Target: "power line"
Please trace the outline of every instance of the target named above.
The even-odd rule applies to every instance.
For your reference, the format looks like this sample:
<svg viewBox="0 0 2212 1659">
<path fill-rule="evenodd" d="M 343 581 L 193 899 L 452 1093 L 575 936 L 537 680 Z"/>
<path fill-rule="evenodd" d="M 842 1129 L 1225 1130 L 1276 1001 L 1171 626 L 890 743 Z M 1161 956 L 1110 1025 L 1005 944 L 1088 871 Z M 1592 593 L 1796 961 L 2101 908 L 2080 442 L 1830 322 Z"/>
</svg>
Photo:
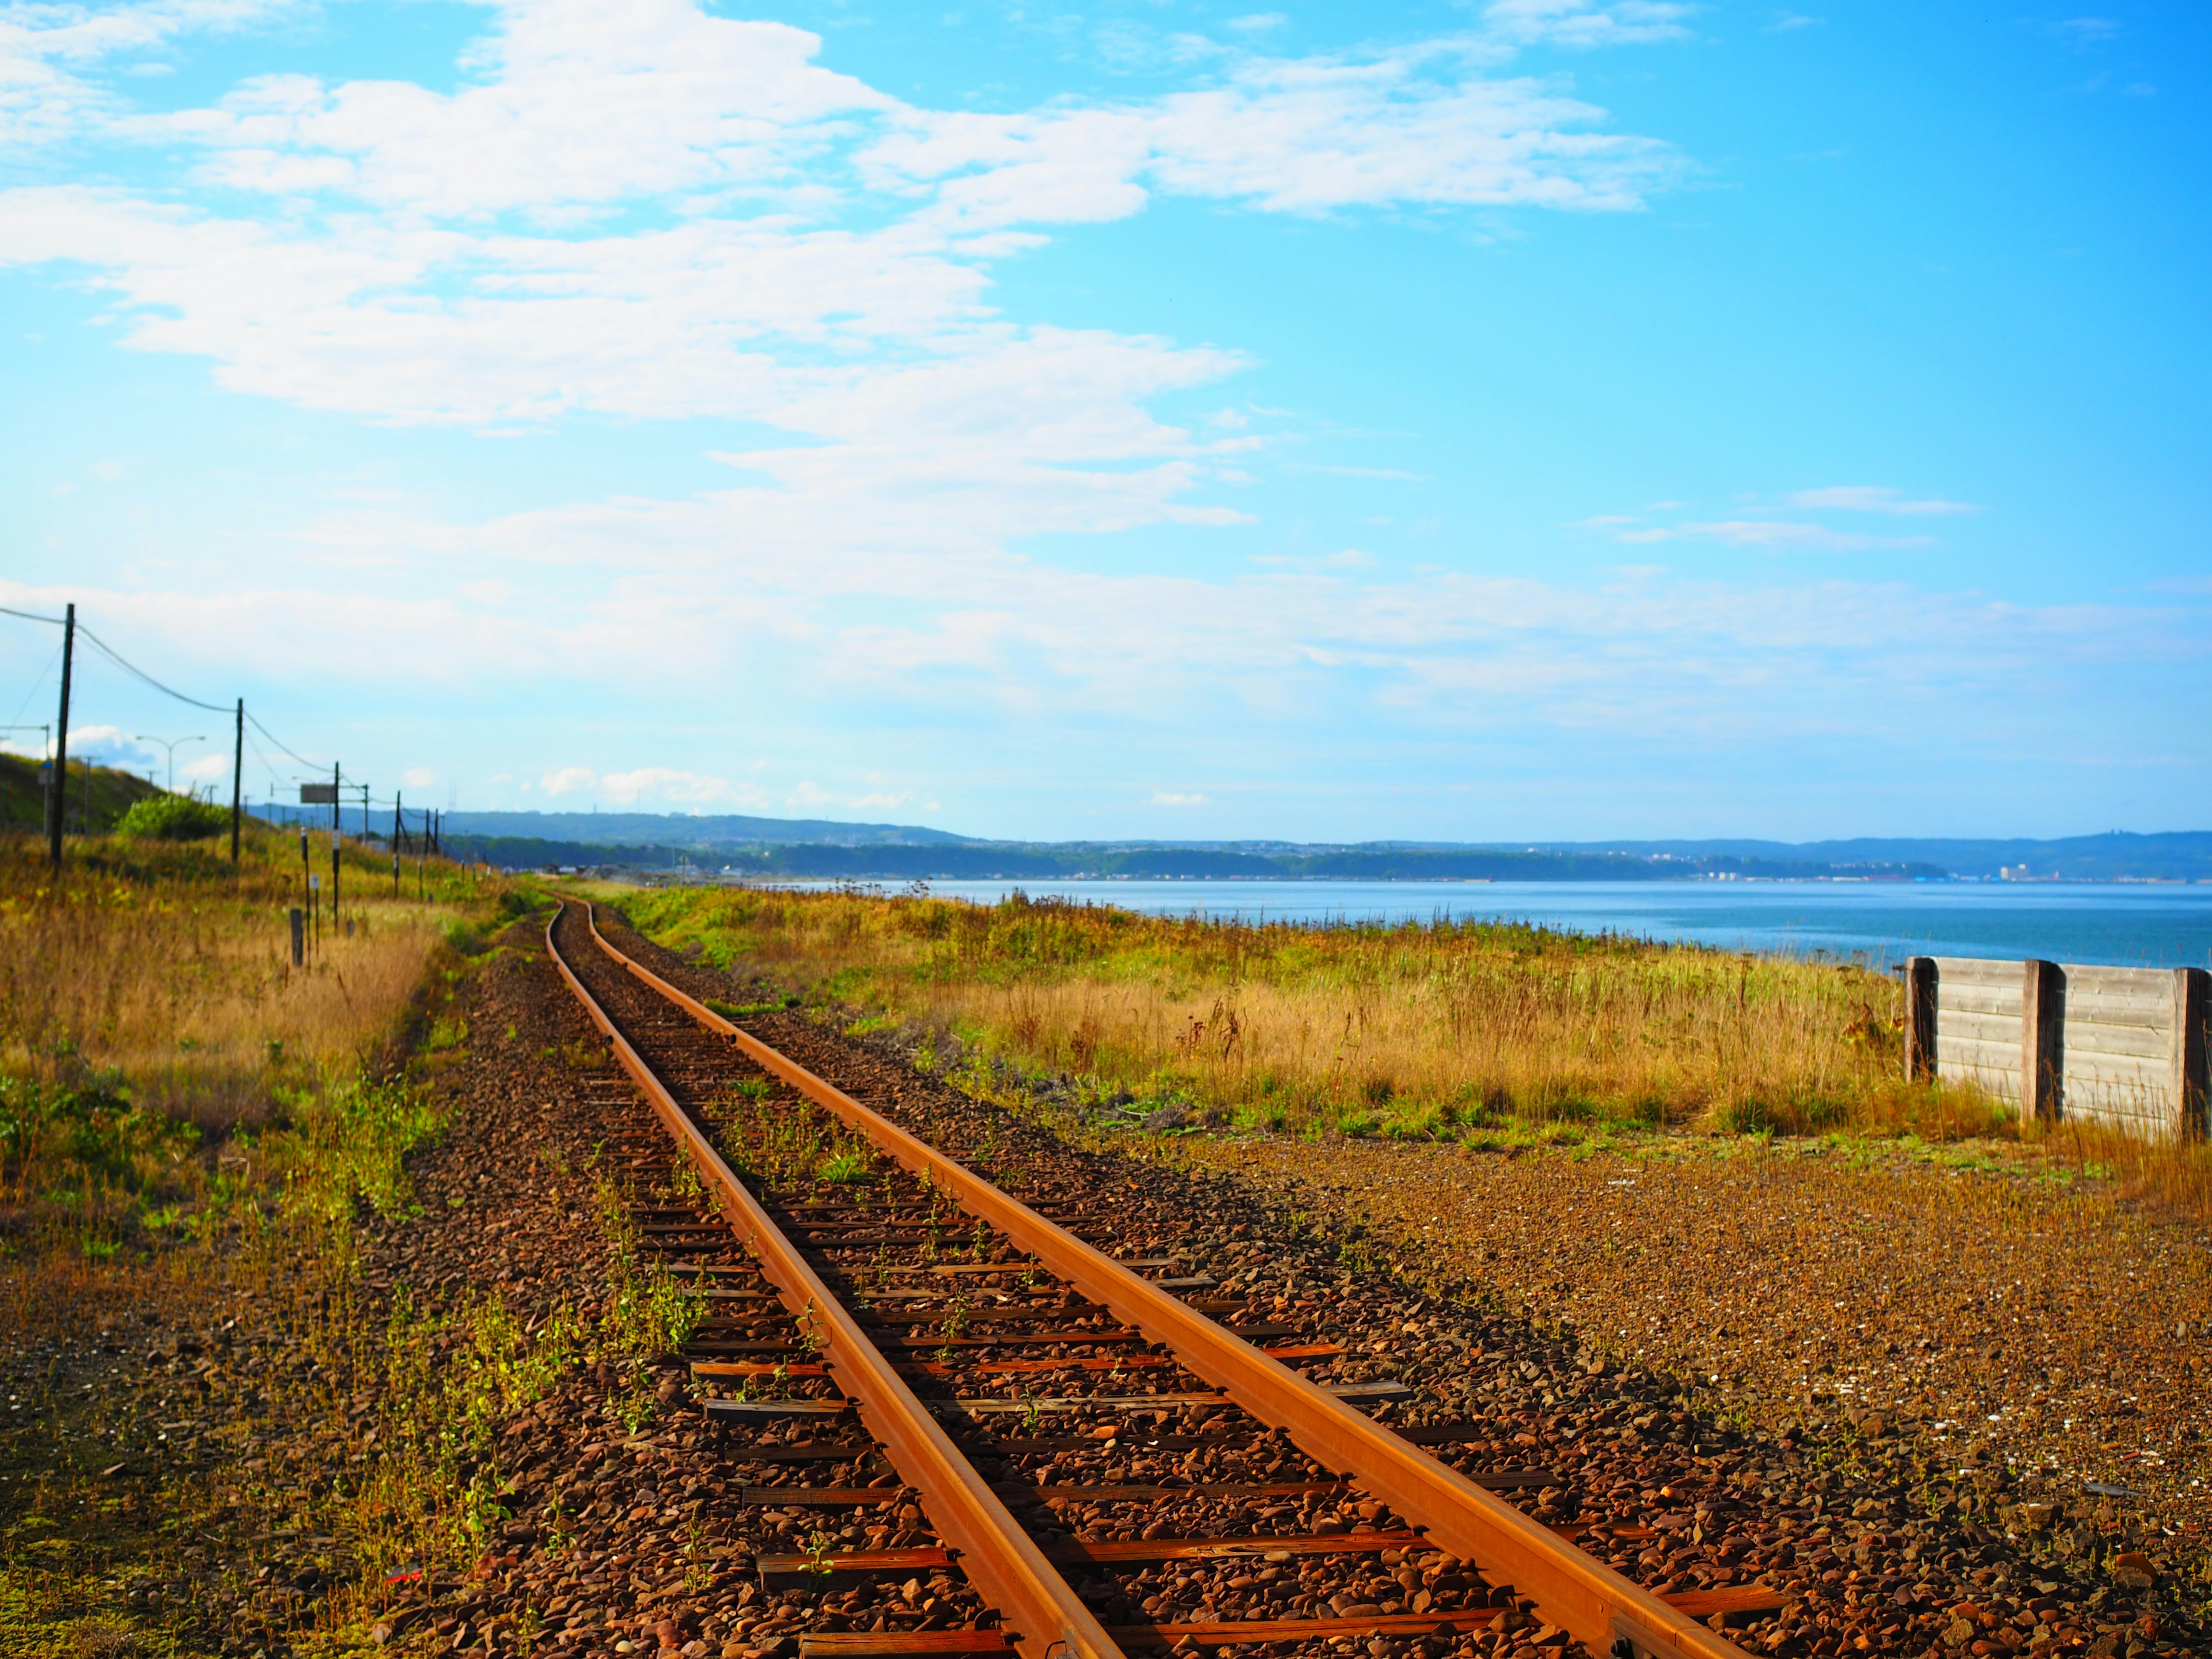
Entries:
<svg viewBox="0 0 2212 1659">
<path fill-rule="evenodd" d="M 61 653 L 62 646 L 58 643 L 13 717 L 14 722 L 21 722 L 22 715 L 33 699 L 43 690 L 46 675 L 52 672 Z M 9 612 L 6 614 L 21 615 L 24 613 Z"/>
<path fill-rule="evenodd" d="M 235 716 L 238 713 L 279 752 L 313 773 L 325 769 L 309 761 L 279 739 L 256 715 L 240 706 L 214 705 L 177 690 L 135 665 L 80 621 L 74 629 L 106 659 L 150 688 L 180 702 L 214 714 Z M 66 627 L 66 620 L 0 606 L 0 614 Z M 272 776 L 276 769 L 255 744 L 255 754 Z M 30 695 L 34 695 L 46 677 L 43 670 Z"/>
<path fill-rule="evenodd" d="M 313 772 L 319 772 L 325 769 L 315 763 L 309 762 L 282 742 L 249 710 L 246 715 L 246 721 L 253 726 L 277 749 L 295 762 Z"/>
<path fill-rule="evenodd" d="M 108 659 L 149 686 L 178 701 L 208 712 L 228 714 L 234 711 L 228 707 L 208 703 L 178 691 L 157 680 L 125 659 L 81 623 L 76 631 L 88 641 Z"/>
</svg>

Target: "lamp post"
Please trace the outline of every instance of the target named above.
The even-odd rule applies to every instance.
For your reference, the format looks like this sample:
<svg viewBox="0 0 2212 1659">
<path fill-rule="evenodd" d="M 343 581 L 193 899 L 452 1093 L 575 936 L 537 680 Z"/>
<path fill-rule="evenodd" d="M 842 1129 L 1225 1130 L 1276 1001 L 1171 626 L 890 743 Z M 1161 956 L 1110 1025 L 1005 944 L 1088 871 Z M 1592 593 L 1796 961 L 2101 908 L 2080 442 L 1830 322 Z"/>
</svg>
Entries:
<svg viewBox="0 0 2212 1659">
<path fill-rule="evenodd" d="M 134 734 L 132 740 L 136 742 L 149 742 L 162 744 L 167 755 L 168 792 L 173 794 L 174 748 L 179 744 L 191 742 L 209 740 L 204 736 L 191 736 L 167 739 L 161 738 Z"/>
</svg>

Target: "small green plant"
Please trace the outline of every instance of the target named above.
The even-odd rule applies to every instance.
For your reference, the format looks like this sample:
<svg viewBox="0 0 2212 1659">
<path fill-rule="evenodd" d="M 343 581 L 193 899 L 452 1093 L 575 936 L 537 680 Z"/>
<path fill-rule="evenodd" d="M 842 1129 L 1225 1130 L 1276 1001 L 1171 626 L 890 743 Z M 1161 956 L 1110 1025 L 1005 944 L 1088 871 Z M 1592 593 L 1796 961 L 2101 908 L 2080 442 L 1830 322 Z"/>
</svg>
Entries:
<svg viewBox="0 0 2212 1659">
<path fill-rule="evenodd" d="M 712 999 L 704 999 L 704 1005 L 712 1012 L 732 1021 L 781 1012 L 800 1005 L 802 999 L 793 994 L 778 1000 L 739 1004 Z"/>
<path fill-rule="evenodd" d="M 942 1342 L 938 1352 L 939 1363 L 949 1364 L 952 1359 L 954 1346 L 961 1339 L 969 1325 L 969 1304 L 963 1290 L 956 1286 L 942 1328 Z"/>
<path fill-rule="evenodd" d="M 670 1180 L 670 1188 L 672 1196 L 684 1202 L 695 1205 L 704 1202 L 706 1190 L 690 1157 L 686 1155 L 678 1158 Z"/>
<path fill-rule="evenodd" d="M 827 1578 L 834 1571 L 831 1559 L 836 1552 L 837 1540 L 823 1530 L 816 1529 L 803 1547 L 806 1559 L 804 1571 Z"/>
<path fill-rule="evenodd" d="M 687 1516 L 683 1558 L 684 1565 L 684 1583 L 687 1593 L 696 1595 L 703 1594 L 713 1583 L 713 1571 L 697 1516 Z"/>
<path fill-rule="evenodd" d="M 817 1166 L 815 1173 L 817 1180 L 836 1184 L 848 1184 L 863 1181 L 868 1176 L 871 1161 L 865 1149 L 857 1145 L 848 1144 L 835 1151 Z"/>
<path fill-rule="evenodd" d="M 623 1390 L 615 1401 L 616 1416 L 629 1435 L 638 1435 L 654 1420 L 659 1408 L 656 1386 L 651 1369 L 641 1364 L 633 1364 Z"/>
</svg>

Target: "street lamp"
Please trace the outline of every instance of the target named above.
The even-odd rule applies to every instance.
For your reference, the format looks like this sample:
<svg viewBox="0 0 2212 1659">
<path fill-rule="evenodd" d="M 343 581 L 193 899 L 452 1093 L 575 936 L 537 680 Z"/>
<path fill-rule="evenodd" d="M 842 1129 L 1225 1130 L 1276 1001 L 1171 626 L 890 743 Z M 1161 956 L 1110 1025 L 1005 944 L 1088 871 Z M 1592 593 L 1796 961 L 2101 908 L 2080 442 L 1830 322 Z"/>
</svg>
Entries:
<svg viewBox="0 0 2212 1659">
<path fill-rule="evenodd" d="M 168 792 L 173 794 L 174 747 L 185 743 L 209 740 L 204 736 L 181 737 L 171 739 L 134 734 L 132 740 L 137 742 L 150 742 L 162 744 L 167 752 L 168 769 Z"/>
</svg>

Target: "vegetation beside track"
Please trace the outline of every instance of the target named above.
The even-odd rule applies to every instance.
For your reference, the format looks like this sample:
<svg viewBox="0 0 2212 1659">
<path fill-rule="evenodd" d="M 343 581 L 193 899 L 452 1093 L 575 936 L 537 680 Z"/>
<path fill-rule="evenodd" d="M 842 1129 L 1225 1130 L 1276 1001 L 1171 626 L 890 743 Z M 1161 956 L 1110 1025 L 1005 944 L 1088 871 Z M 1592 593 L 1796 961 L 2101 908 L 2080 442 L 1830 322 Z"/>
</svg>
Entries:
<svg viewBox="0 0 2212 1659">
<path fill-rule="evenodd" d="M 1577 1157 L 1650 1146 L 1679 1152 L 1691 1136 L 1957 1147 L 1967 1158 L 2022 1160 L 2192 1219 L 2212 1219 L 2212 1148 L 2148 1142 L 2076 1121 L 2045 1133 L 1971 1085 L 1905 1083 L 1898 983 L 1861 966 L 1495 923 L 1300 926 L 1167 917 L 1016 896 L 991 907 L 910 893 L 594 886 L 655 941 L 718 967 L 738 967 L 841 1019 L 856 1036 L 893 1027 L 920 1034 L 919 1063 L 965 1066 L 970 1091 L 1011 1097 L 1044 1088 L 1080 1115 L 1250 1133 L 1464 1144 L 1477 1152 L 1565 1151 Z"/>
<path fill-rule="evenodd" d="M 343 874 L 346 927 L 325 927 L 305 968 L 291 967 L 286 908 L 301 901 L 298 839 L 254 825 L 234 869 L 223 839 L 72 839 L 58 877 L 32 841 L 0 842 L 0 1358 L 11 1397 L 0 1433 L 0 1654 L 82 1650 L 216 1651 L 228 1608 L 268 1576 L 269 1540 L 307 1502 L 371 1516 L 392 1552 L 447 1561 L 467 1550 L 467 1484 L 422 1480 L 419 1435 L 446 1438 L 477 1403 L 422 1354 L 462 1345 L 509 1378 L 518 1354 L 494 1307 L 373 1328 L 358 1301 L 363 1226 L 416 1211 L 404 1160 L 444 1123 L 432 1084 L 467 1036 L 453 1000 L 471 973 L 496 957 L 483 939 L 503 894 L 459 867 L 436 861 L 392 893 L 389 858 L 349 848 Z M 396 1410 L 418 1433 L 363 1468 L 313 1470 L 253 1455 L 291 1426 L 345 1418 L 349 1389 L 380 1370 Z"/>
<path fill-rule="evenodd" d="M 1238 1128 L 1425 1139 L 1521 1125 L 1685 1126 L 1761 1133 L 1873 1127 L 1942 1137 L 1988 1132 L 1993 1115 L 1980 1096 L 1899 1082 L 1899 1000 L 1893 981 L 1864 969 L 1498 923 L 1265 925 L 1144 915 L 1106 907 L 1012 897 L 992 908 L 932 897 L 686 887 L 622 895 L 624 912 L 653 939 L 720 964 L 742 960 L 787 979 L 812 998 L 858 1006 L 892 1020 L 934 1024 L 1028 1064 L 1073 1073 L 1150 1103 L 1194 1100 Z"/>
</svg>

